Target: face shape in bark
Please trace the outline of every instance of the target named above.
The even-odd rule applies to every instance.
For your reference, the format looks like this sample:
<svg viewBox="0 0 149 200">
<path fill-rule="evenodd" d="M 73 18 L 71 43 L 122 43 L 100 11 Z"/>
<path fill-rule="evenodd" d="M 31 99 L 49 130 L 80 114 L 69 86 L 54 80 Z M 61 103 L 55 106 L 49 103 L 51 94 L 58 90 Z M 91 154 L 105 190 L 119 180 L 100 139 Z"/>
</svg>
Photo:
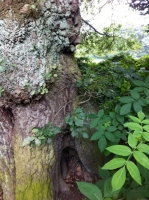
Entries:
<svg viewBox="0 0 149 200">
<path fill-rule="evenodd" d="M 62 52 L 73 52 L 75 49 L 75 45 L 80 42 L 79 34 L 80 26 L 80 21 L 79 4 L 77 0 L 67 0 L 69 1 L 61 0 L 49 0 L 47 1 L 38 1 L 35 5 L 29 2 L 22 4 L 11 2 L 1 2 L 2 6 L 9 7 L 0 16 L 0 56 L 2 60 L 5 59 L 6 63 L 3 68 L 2 72 L 0 72 L 0 85 L 4 90 L 4 94 L 9 94 L 10 98 L 19 103 L 22 101 L 26 101 L 37 93 L 41 93 L 41 90 L 46 87 L 45 78 L 47 74 L 53 74 L 53 69 L 56 65 L 56 73 L 63 73 L 64 70 L 59 61 Z M 31 13 L 34 9 L 35 14 Z"/>
</svg>

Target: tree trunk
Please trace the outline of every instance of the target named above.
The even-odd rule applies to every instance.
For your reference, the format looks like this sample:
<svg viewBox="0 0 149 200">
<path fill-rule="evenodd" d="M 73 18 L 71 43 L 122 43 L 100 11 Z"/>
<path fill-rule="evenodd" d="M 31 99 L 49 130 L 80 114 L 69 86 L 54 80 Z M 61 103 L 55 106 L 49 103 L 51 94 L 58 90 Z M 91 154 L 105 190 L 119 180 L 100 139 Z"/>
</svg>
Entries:
<svg viewBox="0 0 149 200">
<path fill-rule="evenodd" d="M 78 105 L 77 95 L 75 85 L 76 80 L 80 78 L 80 73 L 73 55 L 76 46 L 80 41 L 79 33 L 81 20 L 80 16 L 78 0 L 51 0 L 34 2 L 30 0 L 23 1 L 1 0 L 0 5 L 0 77 L 0 171 L 1 195 L 3 192 L 3 200 L 58 200 L 59 191 L 68 189 L 61 177 L 61 155 L 66 147 L 73 148 L 77 151 L 75 140 L 68 133 L 64 118 L 69 113 Z M 54 144 L 31 148 L 30 145 L 23 147 L 23 140 L 27 137 L 32 136 L 32 129 L 35 127 L 44 127 L 48 122 L 52 122 L 52 126 L 59 126 L 63 132 L 54 139 Z"/>
</svg>

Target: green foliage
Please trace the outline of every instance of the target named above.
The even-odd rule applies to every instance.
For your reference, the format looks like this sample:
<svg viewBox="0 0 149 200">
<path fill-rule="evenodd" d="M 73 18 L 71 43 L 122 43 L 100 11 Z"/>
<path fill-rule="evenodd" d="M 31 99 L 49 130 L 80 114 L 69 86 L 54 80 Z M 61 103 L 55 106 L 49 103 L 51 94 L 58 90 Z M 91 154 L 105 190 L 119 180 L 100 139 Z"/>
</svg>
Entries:
<svg viewBox="0 0 149 200">
<path fill-rule="evenodd" d="M 97 186 L 90 183 L 82 182 L 77 182 L 78 187 L 82 193 L 83 194 L 91 200 L 102 200 L 102 194 L 100 190 Z"/>
<path fill-rule="evenodd" d="M 103 168 L 99 170 L 99 174 L 102 179 L 97 182 L 96 185 L 102 193 L 104 199 L 108 198 L 113 199 L 117 199 L 122 198 L 127 200 L 136 199 L 144 199 L 149 198 L 149 156 L 149 112 L 148 108 L 149 100 L 149 78 L 146 72 L 138 69 L 138 63 L 141 60 L 135 61 L 134 58 L 131 62 L 135 67 L 129 67 L 130 61 L 123 65 L 123 61 L 118 63 L 123 75 L 119 74 L 115 69 L 117 65 L 110 64 L 110 70 L 113 77 L 112 81 L 106 73 L 99 78 L 100 74 L 96 75 L 105 65 L 98 64 L 98 65 L 85 62 L 85 68 L 82 64 L 81 69 L 84 76 L 80 87 L 83 91 L 87 92 L 94 98 L 96 93 L 97 101 L 102 109 L 96 114 L 92 113 L 87 116 L 90 120 L 90 128 L 94 130 L 94 131 L 90 139 L 98 141 L 98 146 L 101 151 L 106 156 L 114 154 L 113 158 L 103 166 Z M 92 82 L 94 83 L 94 76 L 96 81 L 99 81 L 96 86 L 96 90 L 93 90 L 94 86 L 92 83 L 85 85 L 85 79 L 91 76 L 91 74 L 94 74 Z M 111 97 L 105 95 L 109 88 L 110 87 L 105 87 L 106 77 L 108 77 L 107 84 L 113 88 L 115 96 Z M 101 100 L 98 89 L 104 81 L 102 88 L 104 91 L 104 98 Z M 120 78 L 123 80 L 119 86 L 114 83 Z M 112 106 L 108 106 L 104 101 L 111 101 Z M 112 59 L 117 61 L 120 59 L 117 57 Z M 83 195 L 87 191 L 84 187 Z M 87 64 L 89 67 L 89 72 L 86 68 Z M 108 66 L 103 70 L 108 71 Z M 82 184 L 78 187 L 81 191 Z M 114 79 L 117 73 L 118 78 Z M 93 95 L 93 91 L 95 91 L 94 96 Z M 102 67 L 99 70 L 98 67 Z"/>
<path fill-rule="evenodd" d="M 48 92 L 48 90 L 45 83 L 33 94 L 47 94 Z"/>
<path fill-rule="evenodd" d="M 55 66 L 52 66 L 51 71 L 49 73 L 45 74 L 45 78 L 46 82 L 51 82 L 52 83 L 56 80 L 54 79 L 58 77 L 57 70 L 57 66 L 53 65 Z"/>
<path fill-rule="evenodd" d="M 49 124 L 46 124 L 44 128 L 37 128 L 37 127 L 32 129 L 33 136 L 32 137 L 28 137 L 24 139 L 23 144 L 23 146 L 29 145 L 32 146 L 40 146 L 46 144 L 51 144 L 52 140 L 56 135 L 57 134 L 61 132 L 60 128 L 58 127 L 51 127 L 51 123 L 47 123 Z"/>
<path fill-rule="evenodd" d="M 128 132 L 128 146 L 122 145 L 114 145 L 107 148 L 107 150 L 117 155 L 126 157 L 128 158 L 115 158 L 113 159 L 109 162 L 104 165 L 102 169 L 111 170 L 119 168 L 121 168 L 113 175 L 111 183 L 112 185 L 113 191 L 120 189 L 124 184 L 126 180 L 126 169 L 127 169 L 131 177 L 140 185 L 141 185 L 141 177 L 140 172 L 134 161 L 135 160 L 141 165 L 149 170 L 149 159 L 147 155 L 145 155 L 146 151 L 147 151 L 146 146 L 147 148 L 149 147 L 146 143 L 149 141 L 148 134 L 149 136 L 149 131 L 148 127 L 149 125 L 145 125 L 146 123 L 148 124 L 149 123 L 149 119 L 144 119 L 145 115 L 141 110 L 138 114 L 138 117 L 130 116 L 128 117 L 133 121 L 131 122 L 125 123 L 124 126 L 128 128 L 130 132 Z M 140 148 L 140 145 L 143 145 L 144 148 Z"/>
<path fill-rule="evenodd" d="M 129 29 L 124 31 L 122 25 L 118 24 L 118 25 L 113 23 L 108 27 L 104 28 L 102 32 L 105 33 L 102 35 L 98 34 L 98 33 L 91 29 L 86 30 L 86 26 L 84 30 L 83 29 L 82 27 L 82 31 L 81 36 L 83 40 L 82 43 L 77 46 L 77 54 L 82 56 L 93 55 L 102 55 L 102 56 L 106 54 L 113 53 L 113 52 L 116 54 L 120 52 L 126 52 L 131 49 L 132 50 L 138 50 L 141 46 L 140 44 L 133 33 Z"/>
<path fill-rule="evenodd" d="M 144 74 L 144 71 L 138 72 L 136 68 L 137 62 L 140 62 L 134 59 L 130 56 L 126 54 L 122 54 L 115 56 L 104 61 L 100 63 L 95 63 L 92 61 L 86 58 L 79 58 L 78 60 L 78 64 L 82 74 L 82 79 L 77 81 L 77 86 L 79 89 L 79 93 L 82 94 L 84 93 L 84 97 L 85 99 L 94 98 L 99 106 L 107 110 L 111 110 L 119 97 L 126 96 L 129 92 L 130 88 L 132 88 L 132 90 L 135 85 L 132 82 L 134 79 L 139 81 L 139 80 L 143 79 L 142 74 Z M 137 107 L 137 99 L 133 106 Z M 130 109 L 130 105 L 128 105 L 129 107 Z"/>
<path fill-rule="evenodd" d="M 85 124 L 86 116 L 82 109 L 81 108 L 77 108 L 72 114 L 73 115 L 67 115 L 65 118 L 65 122 L 69 125 L 72 137 L 74 137 L 79 138 L 77 137 L 82 136 L 84 138 L 88 138 L 87 130 L 86 129 Z"/>
</svg>

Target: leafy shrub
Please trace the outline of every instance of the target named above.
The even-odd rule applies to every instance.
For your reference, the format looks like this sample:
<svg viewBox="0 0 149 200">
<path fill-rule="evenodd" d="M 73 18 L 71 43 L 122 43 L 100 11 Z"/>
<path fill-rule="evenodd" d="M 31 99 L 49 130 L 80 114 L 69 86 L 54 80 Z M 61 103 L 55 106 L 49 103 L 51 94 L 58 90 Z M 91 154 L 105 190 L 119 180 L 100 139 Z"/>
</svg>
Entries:
<svg viewBox="0 0 149 200">
<path fill-rule="evenodd" d="M 95 184 L 81 182 L 77 183 L 81 192 L 91 200 L 111 199 L 118 199 L 120 198 L 128 200 L 136 199 L 145 199 L 149 198 L 149 148 L 149 112 L 148 108 L 149 102 L 149 78 L 145 71 L 142 72 L 138 71 L 138 67 L 137 62 L 134 62 L 136 67 L 131 67 L 132 71 L 131 72 L 129 66 L 120 67 L 124 75 L 123 80 L 119 87 L 115 83 L 116 79 L 109 79 L 109 85 L 114 88 L 118 87 L 118 90 L 115 91 L 115 98 L 106 96 L 104 100 L 110 100 L 112 106 L 105 106 L 105 102 L 97 114 L 92 113 L 87 116 L 91 119 L 90 128 L 96 131 L 91 135 L 91 140 L 97 140 L 99 149 L 107 157 L 110 153 L 113 158 L 102 167 L 99 170 L 99 174 L 102 179 Z M 117 73 L 113 66 L 109 68 L 113 73 Z M 103 83 L 103 89 L 106 93 L 108 90 Z M 98 98 L 97 99 L 101 106 L 102 101 Z M 95 68 L 90 68 L 96 73 Z M 89 87 L 84 88 L 84 90 L 88 89 L 90 91 Z M 105 84 L 105 77 L 102 77 L 104 82 Z M 88 77 L 90 73 L 86 73 Z M 125 83 L 127 83 L 127 87 L 125 87 Z M 84 80 L 86 77 L 84 74 Z M 98 76 L 97 79 L 99 81 Z M 90 85 L 91 89 L 92 85 Z"/>
<path fill-rule="evenodd" d="M 23 146 L 29 145 L 32 146 L 40 146 L 46 144 L 51 144 L 52 140 L 56 135 L 57 134 L 61 132 L 61 131 L 59 127 L 51 127 L 51 123 L 47 123 L 49 124 L 46 124 L 44 128 L 37 128 L 37 127 L 32 129 L 32 133 L 35 134 L 31 137 L 28 137 L 24 139 L 23 144 Z"/>
</svg>

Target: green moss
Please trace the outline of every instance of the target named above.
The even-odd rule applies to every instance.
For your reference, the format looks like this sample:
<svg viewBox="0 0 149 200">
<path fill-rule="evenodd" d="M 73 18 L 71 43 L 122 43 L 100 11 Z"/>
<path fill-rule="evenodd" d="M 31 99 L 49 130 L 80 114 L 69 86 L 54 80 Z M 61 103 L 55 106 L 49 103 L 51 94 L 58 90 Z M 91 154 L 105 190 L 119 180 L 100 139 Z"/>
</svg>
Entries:
<svg viewBox="0 0 149 200">
<path fill-rule="evenodd" d="M 23 183 L 16 186 L 16 196 L 15 200 L 52 200 L 53 198 L 51 193 L 50 195 L 50 187 L 51 189 L 50 178 L 49 181 L 45 180 L 33 181 L 31 177 L 30 177 L 25 180 L 27 181 Z M 28 186 L 27 188 L 25 187 Z"/>
</svg>

